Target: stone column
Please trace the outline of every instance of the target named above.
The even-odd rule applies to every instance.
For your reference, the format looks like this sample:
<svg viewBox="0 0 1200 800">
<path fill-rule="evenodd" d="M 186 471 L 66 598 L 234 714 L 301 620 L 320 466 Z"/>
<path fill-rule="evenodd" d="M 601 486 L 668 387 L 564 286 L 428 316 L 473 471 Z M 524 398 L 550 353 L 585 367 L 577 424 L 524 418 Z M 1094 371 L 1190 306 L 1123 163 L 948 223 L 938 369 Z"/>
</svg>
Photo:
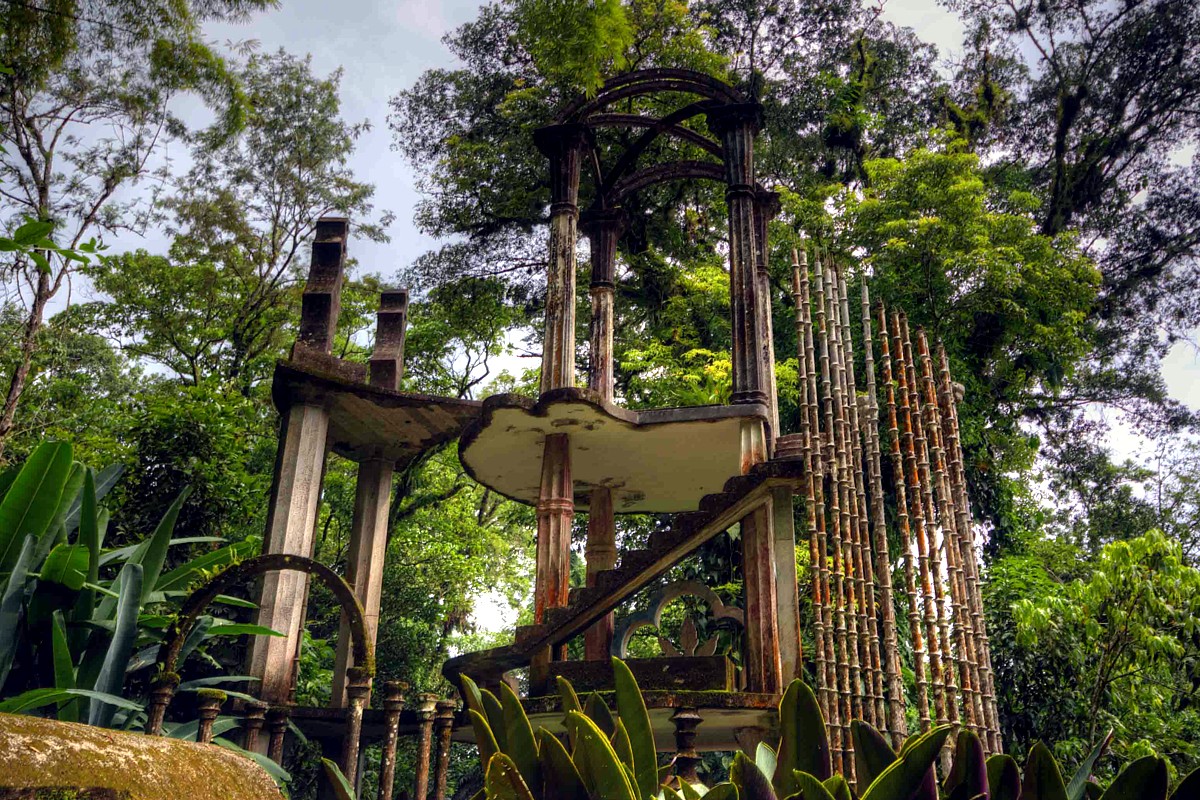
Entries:
<svg viewBox="0 0 1200 800">
<path fill-rule="evenodd" d="M 774 536 L 772 529 L 772 503 L 769 499 L 741 520 L 745 609 L 745 625 L 744 650 L 747 692 L 779 693 L 783 689 L 777 605 L 778 599 L 775 576 L 776 565 Z"/>
<path fill-rule="evenodd" d="M 409 685 L 399 681 L 387 681 L 384 685 L 384 703 L 386 734 L 379 770 L 379 800 L 392 800 L 400 718 L 405 701 L 404 694 Z"/>
<path fill-rule="evenodd" d="M 613 315 L 616 246 L 624 223 L 624 214 L 619 210 L 600 210 L 585 215 L 584 230 L 590 241 L 592 271 L 590 293 L 592 304 L 589 358 L 589 388 L 610 404 L 614 398 Z M 598 573 L 616 567 L 615 521 L 611 488 L 596 486 L 591 489 L 585 555 L 587 566 L 587 586 L 594 586 Z M 614 616 L 610 612 L 585 633 L 585 659 L 590 660 L 605 660 L 609 657 L 614 627 Z"/>
<path fill-rule="evenodd" d="M 346 572 L 346 578 L 363 607 L 367 632 L 373 646 L 377 636 L 387 540 L 388 515 L 394 464 L 385 459 L 373 459 L 359 463 Z M 353 638 L 347 615 L 343 612 L 338 636 L 332 687 L 331 706 L 344 707 L 346 698 L 347 670 L 353 666 L 352 647 Z"/>
<path fill-rule="evenodd" d="M 328 411 L 319 405 L 299 404 L 283 409 L 264 551 L 311 557 L 327 446 Z M 260 698 L 270 704 L 286 703 L 290 692 L 292 661 L 299 644 L 308 575 L 293 571 L 267 573 L 263 578 L 256 623 L 284 634 L 280 637 L 254 637 L 249 654 L 248 674 L 259 679 Z M 302 351 L 328 355 L 336 328 L 348 233 L 348 220 L 329 218 L 317 222 L 308 282 L 304 291 L 298 338 L 293 348 L 294 357 Z"/>
<path fill-rule="evenodd" d="M 548 157 L 551 188 L 551 208 L 545 325 L 541 380 L 541 392 L 574 386 L 575 332 L 575 285 L 579 174 L 588 139 L 587 126 L 570 124 L 546 127 L 535 132 L 535 144 Z M 546 436 L 542 470 L 542 479 L 537 511 L 537 559 L 535 581 L 535 623 L 543 620 L 546 609 L 565 605 L 568 597 L 570 536 L 574 510 L 568 439 L 564 433 Z M 552 653 L 546 652 L 532 658 L 530 682 L 537 686 L 544 682 Z"/>
<path fill-rule="evenodd" d="M 416 711 L 419 721 L 418 751 L 415 768 L 415 777 L 414 800 L 425 800 L 428 793 L 430 761 L 432 748 L 434 717 L 437 699 L 436 695 L 429 693 L 423 693 L 418 696 L 419 705 Z"/>
<path fill-rule="evenodd" d="M 685 781 L 691 784 L 699 783 L 697 766 L 701 758 L 695 747 L 696 730 L 702 719 L 695 707 L 680 707 L 674 710 L 671 718 L 674 728 L 676 749 L 675 762 L 675 772 L 681 782 Z"/>
<path fill-rule="evenodd" d="M 772 506 L 777 614 L 782 682 L 784 687 L 794 679 L 802 677 L 802 656 L 800 636 L 799 591 L 796 567 L 796 546 L 792 488 L 785 486 L 772 489 Z"/>
<path fill-rule="evenodd" d="M 198 691 L 199 702 L 198 707 L 198 725 L 196 741 L 203 744 L 210 744 L 214 737 L 214 724 L 227 697 L 225 692 L 217 689 L 205 688 Z"/>
<path fill-rule="evenodd" d="M 364 668 L 356 666 L 348 669 L 348 683 L 346 688 L 347 702 L 345 714 L 345 729 L 343 735 L 341 759 L 341 769 L 350 785 L 357 787 L 357 781 L 361 735 L 363 716 L 372 681 L 370 674 Z"/>
<path fill-rule="evenodd" d="M 724 149 L 727 187 L 726 193 L 729 221 L 729 252 L 732 334 L 733 403 L 767 403 L 767 382 L 764 374 L 761 339 L 757 318 L 755 203 L 756 195 L 753 160 L 754 137 L 762 126 L 762 107 L 756 103 L 722 105 L 708 113 L 708 122 L 711 129 L 721 137 Z"/>
<path fill-rule="evenodd" d="M 455 710 L 457 705 L 453 700 L 442 700 L 437 702 L 436 707 L 435 727 L 437 747 L 435 767 L 434 794 L 435 800 L 445 800 L 446 796 L 448 769 Z"/>
<path fill-rule="evenodd" d="M 780 434 L 776 379 L 774 370 L 775 362 L 772 309 L 770 285 L 768 224 L 780 211 L 779 195 L 774 191 L 758 190 L 755 196 L 754 214 L 755 226 L 755 262 L 756 316 L 766 390 L 772 428 L 768 443 L 773 453 L 773 439 Z"/>
<path fill-rule="evenodd" d="M 249 701 L 244 705 L 242 726 L 243 732 L 242 748 L 251 752 L 260 752 L 260 735 L 265 723 L 265 717 L 267 709 L 266 705 L 257 701 Z"/>
</svg>

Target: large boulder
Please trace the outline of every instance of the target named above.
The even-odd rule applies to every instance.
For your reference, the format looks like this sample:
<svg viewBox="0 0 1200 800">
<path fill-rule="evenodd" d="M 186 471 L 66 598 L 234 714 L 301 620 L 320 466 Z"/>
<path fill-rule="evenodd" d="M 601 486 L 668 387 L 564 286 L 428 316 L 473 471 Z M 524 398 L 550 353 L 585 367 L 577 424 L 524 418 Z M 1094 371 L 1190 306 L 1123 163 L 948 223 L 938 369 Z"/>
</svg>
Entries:
<svg viewBox="0 0 1200 800">
<path fill-rule="evenodd" d="M 279 800 L 283 797 L 270 776 L 252 760 L 221 747 L 130 733 L 28 716 L 0 714 L 0 798 L 110 798 L 120 800 Z M 52 795 L 37 789 L 59 789 Z"/>
</svg>

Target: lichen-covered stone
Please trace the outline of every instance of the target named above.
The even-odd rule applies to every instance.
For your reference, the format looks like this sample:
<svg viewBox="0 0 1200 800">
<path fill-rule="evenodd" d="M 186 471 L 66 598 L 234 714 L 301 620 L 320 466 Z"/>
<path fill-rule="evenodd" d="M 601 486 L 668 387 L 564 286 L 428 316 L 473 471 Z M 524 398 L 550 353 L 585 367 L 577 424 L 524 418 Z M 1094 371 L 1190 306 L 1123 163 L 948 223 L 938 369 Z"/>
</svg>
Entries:
<svg viewBox="0 0 1200 800">
<path fill-rule="evenodd" d="M 280 800 L 282 795 L 268 774 L 251 760 L 220 747 L 123 732 L 27 716 L 0 714 L 0 797 L 126 798 L 133 800 Z M 58 793 L 32 792 L 39 789 L 51 789 Z"/>
</svg>

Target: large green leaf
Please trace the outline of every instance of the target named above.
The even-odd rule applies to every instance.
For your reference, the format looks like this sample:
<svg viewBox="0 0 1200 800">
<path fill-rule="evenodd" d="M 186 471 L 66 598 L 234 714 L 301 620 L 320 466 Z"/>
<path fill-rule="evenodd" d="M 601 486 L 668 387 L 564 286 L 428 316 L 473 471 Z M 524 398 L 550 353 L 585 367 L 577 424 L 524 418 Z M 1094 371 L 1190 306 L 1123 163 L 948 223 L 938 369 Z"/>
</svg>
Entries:
<svg viewBox="0 0 1200 800">
<path fill-rule="evenodd" d="M 933 728 L 905 746 L 899 758 L 873 781 L 862 795 L 862 800 L 890 800 L 894 798 L 908 798 L 922 786 L 952 728 L 948 725 Z"/>
<path fill-rule="evenodd" d="M 241 623 L 225 622 L 217 625 L 215 621 L 208 632 L 208 636 L 228 635 L 239 636 L 243 635 L 262 636 L 283 637 L 284 634 L 265 626 L 248 623 Z"/>
<path fill-rule="evenodd" d="M 115 616 L 116 626 L 92 689 L 106 694 L 119 695 L 123 688 L 126 666 L 137 636 L 137 622 L 143 585 L 141 565 L 129 564 L 121 573 L 126 576 L 123 582 Z M 88 724 L 108 727 L 116 708 L 110 704 L 99 700 L 93 700 L 89 703 Z"/>
<path fill-rule="evenodd" d="M 560 740 L 542 727 L 537 733 L 539 744 L 539 757 L 544 785 L 543 800 L 588 800 L 587 790 L 578 771 Z"/>
<path fill-rule="evenodd" d="M 764 775 L 770 778 L 775 775 L 778 764 L 778 757 L 776 752 L 770 745 L 765 742 L 759 742 L 755 750 L 755 764 Z"/>
<path fill-rule="evenodd" d="M 73 462 L 71 469 L 60 493 L 58 504 L 51 522 L 50 528 L 62 527 L 65 537 L 74 531 L 68 528 L 66 522 L 69 510 L 78 501 L 84 478 L 87 469 L 78 462 Z"/>
<path fill-rule="evenodd" d="M 500 688 L 506 738 L 506 752 L 517 766 L 527 786 L 536 787 L 541 785 L 537 746 L 532 727 L 517 695 L 507 683 L 501 683 Z"/>
<path fill-rule="evenodd" d="M 624 725 L 623 721 L 618 718 L 616 730 L 610 740 L 619 761 L 632 773 L 634 762 L 634 756 L 628 733 Z"/>
<path fill-rule="evenodd" d="M 534 800 L 532 793 L 524 781 L 518 768 L 511 758 L 501 752 L 490 758 L 486 771 L 485 782 L 488 800 Z"/>
<path fill-rule="evenodd" d="M 732 782 L 722 782 L 711 787 L 704 795 L 705 800 L 739 800 L 739 793 L 737 788 Z"/>
<path fill-rule="evenodd" d="M 118 481 L 123 471 L 123 466 L 115 463 L 97 473 L 89 468 L 85 473 L 85 478 L 90 478 L 91 487 L 90 494 L 90 512 L 88 507 L 89 499 L 85 482 L 83 492 L 75 494 L 67 508 L 64 518 L 65 527 L 68 532 L 79 530 L 79 542 L 89 544 L 84 538 L 89 534 L 84 529 L 89 523 L 89 515 L 94 521 L 97 503 L 106 496 Z M 102 546 L 102 540 L 97 542 L 97 547 Z"/>
<path fill-rule="evenodd" d="M 141 565 L 143 574 L 141 603 L 145 604 L 150 593 L 156 590 L 162 590 L 157 584 L 165 563 L 174 527 L 181 509 L 191 492 L 191 487 L 185 487 L 175 499 L 160 521 L 153 534 L 141 544 L 130 561 Z"/>
<path fill-rule="evenodd" d="M 160 576 L 155 587 L 155 591 L 187 590 L 193 582 L 234 563 L 256 555 L 261 548 L 261 540 L 257 537 L 248 537 L 247 539 L 199 556 L 183 565 Z"/>
<path fill-rule="evenodd" d="M 88 579 L 89 559 L 88 549 L 83 544 L 59 544 L 53 548 L 43 563 L 40 572 L 40 580 L 60 584 L 73 591 L 79 591 Z"/>
<path fill-rule="evenodd" d="M 1126 766 L 1102 795 L 1102 800 L 1167 800 L 1169 778 L 1167 762 L 1156 756 L 1148 756 L 1138 759 Z"/>
<path fill-rule="evenodd" d="M 776 795 L 769 779 L 758 769 L 757 765 L 742 752 L 737 752 L 734 757 L 730 770 L 730 779 L 738 788 L 740 797 L 744 800 L 776 800 Z M 784 769 L 783 761 L 779 761 L 778 769 Z"/>
<path fill-rule="evenodd" d="M 781 735 L 778 750 L 778 766 L 773 779 L 773 786 L 778 797 L 784 797 L 797 791 L 794 775 L 795 771 L 805 772 L 823 782 L 833 774 L 825 723 L 816 698 L 811 689 L 800 680 L 794 680 L 788 687 L 780 701 L 779 712 Z"/>
<path fill-rule="evenodd" d="M 291 774 L 281 766 L 273 761 L 264 754 L 248 751 L 227 739 L 218 736 L 213 739 L 213 744 L 241 755 L 255 762 L 270 776 L 281 789 L 286 787 L 291 781 Z"/>
<path fill-rule="evenodd" d="M 0 504 L 0 574 L 11 570 L 17 559 L 23 538 L 31 534 L 37 540 L 44 534 L 56 514 L 63 488 L 72 470 L 72 450 L 70 444 L 58 442 L 47 442 L 38 446 L 25 462 Z"/>
<path fill-rule="evenodd" d="M 1067 787 L 1067 794 L 1068 800 L 1083 800 L 1088 783 L 1097 762 L 1107 749 L 1113 737 L 1113 731 L 1109 730 L 1100 740 L 1085 759 L 1079 766 Z"/>
<path fill-rule="evenodd" d="M 569 742 L 573 749 L 575 745 L 575 732 L 573 724 L 569 725 L 567 723 L 569 713 L 573 711 L 583 713 L 583 709 L 578 696 L 568 680 L 558 675 L 555 680 L 560 697 L 562 710 L 564 715 L 564 726 L 567 730 Z"/>
<path fill-rule="evenodd" d="M 1066 788 L 1057 763 L 1050 751 L 1039 741 L 1031 749 L 1026 762 L 1022 785 L 1021 800 L 1067 800 Z"/>
<path fill-rule="evenodd" d="M 321 758 L 324 773 L 335 794 L 336 800 L 357 800 L 353 787 L 338 765 L 328 758 Z"/>
<path fill-rule="evenodd" d="M 836 800 L 854 800 L 849 784 L 845 778 L 839 774 L 835 774 L 823 782 L 823 785 Z"/>
<path fill-rule="evenodd" d="M 596 724 L 606 737 L 611 737 L 615 730 L 615 720 L 606 702 L 597 693 L 593 692 L 587 698 L 584 705 L 584 714 Z"/>
<path fill-rule="evenodd" d="M 577 742 L 574 760 L 593 800 L 640 800 L 619 761 L 606 735 L 591 718 L 578 712 L 570 712 L 570 717 L 577 727 Z"/>
<path fill-rule="evenodd" d="M 52 657 L 56 689 L 76 689 L 74 665 L 69 648 L 62 612 L 57 610 L 52 614 Z M 74 698 L 61 704 L 58 710 L 58 719 L 62 721 L 78 722 L 78 700 Z"/>
<path fill-rule="evenodd" d="M 659 785 L 658 774 L 657 754 L 648 712 L 639 687 L 630 669 L 623 661 L 614 657 L 612 661 L 614 673 L 614 684 L 618 716 L 628 735 L 633 757 L 633 768 L 640 797 L 649 797 L 657 794 Z"/>
<path fill-rule="evenodd" d="M 5 699 L 0 704 L 0 713 L 19 714 L 56 704 L 74 698 L 84 698 L 116 708 L 138 711 L 143 710 L 143 706 L 120 696 L 79 688 L 70 689 L 42 688 L 27 691 L 19 695 Z"/>
<path fill-rule="evenodd" d="M 988 758 L 986 762 L 989 792 L 989 800 L 1019 800 L 1021 793 L 1021 777 L 1017 762 L 1010 756 L 1003 754 L 998 754 Z"/>
<path fill-rule="evenodd" d="M 944 782 L 945 792 L 968 798 L 988 793 L 988 777 L 984 749 L 979 737 L 971 731 L 963 728 L 958 733 L 952 767 Z"/>
<path fill-rule="evenodd" d="M 501 701 L 491 692 L 485 688 L 480 689 L 486 718 L 495 736 L 500 752 L 508 752 L 508 739 L 504 712 Z"/>
<path fill-rule="evenodd" d="M 1171 800 L 1200 800 L 1200 769 L 1196 769 L 1186 776 L 1175 789 L 1171 796 Z"/>
<path fill-rule="evenodd" d="M 877 730 L 863 722 L 856 720 L 851 722 L 851 735 L 854 747 L 856 772 L 856 777 L 860 786 L 868 786 L 896 760 L 896 754 L 888 742 Z"/>
<path fill-rule="evenodd" d="M 481 766 L 490 763 L 492 756 L 501 751 L 496 741 L 493 730 L 481 713 L 472 708 L 468 712 L 468 716 L 472 724 L 476 739 L 476 744 L 479 751 Z"/>
<path fill-rule="evenodd" d="M 29 570 L 36 543 L 35 536 L 29 535 L 25 539 L 0 597 L 0 687 L 3 686 L 12 665 L 20 635 L 21 623 L 24 612 L 24 599 Z"/>
<path fill-rule="evenodd" d="M 792 797 L 797 797 L 801 800 L 837 800 L 832 792 L 815 776 L 800 770 L 793 770 L 793 782 L 797 791 Z"/>
</svg>

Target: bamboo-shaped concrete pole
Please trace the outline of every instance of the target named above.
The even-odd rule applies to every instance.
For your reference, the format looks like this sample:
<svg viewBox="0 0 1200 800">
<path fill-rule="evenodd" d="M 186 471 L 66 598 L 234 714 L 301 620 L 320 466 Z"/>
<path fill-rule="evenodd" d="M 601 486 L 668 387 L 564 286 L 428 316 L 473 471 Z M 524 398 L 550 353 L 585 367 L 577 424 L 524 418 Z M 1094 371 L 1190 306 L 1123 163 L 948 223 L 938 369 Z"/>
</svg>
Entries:
<svg viewBox="0 0 1200 800">
<path fill-rule="evenodd" d="M 820 480 L 819 461 L 816 457 L 818 438 L 815 385 L 816 375 L 811 371 L 812 353 L 811 307 L 808 292 L 807 253 L 799 254 L 793 248 L 793 296 L 796 308 L 796 322 L 799 402 L 804 468 L 802 483 L 810 557 L 810 567 L 814 636 L 814 653 L 818 690 L 818 700 L 825 720 L 831 720 L 831 715 L 830 690 L 826 672 L 829 659 L 825 645 L 825 611 L 823 574 L 825 563 L 823 535 L 818 535 L 818 515 L 824 512 L 815 504 Z"/>
<path fill-rule="evenodd" d="M 968 728 L 978 735 L 984 732 L 979 723 L 983 720 L 982 698 L 979 692 L 978 660 L 972 628 L 972 622 L 967 612 L 966 586 L 958 539 L 957 518 L 954 512 L 955 504 L 949 481 L 942 438 L 942 424 L 932 364 L 925 331 L 917 329 L 917 353 L 920 363 L 920 382 L 923 398 L 924 424 L 929 446 L 934 493 L 938 505 L 947 566 L 949 571 L 949 589 L 954 628 L 956 654 L 960 691 L 963 704 L 963 716 Z"/>
<path fill-rule="evenodd" d="M 277 705 L 269 707 L 266 713 L 266 726 L 269 736 L 267 758 L 282 766 L 284 753 L 285 737 L 290 717 L 291 709 L 290 705 Z"/>
<path fill-rule="evenodd" d="M 351 786 L 355 786 L 357 778 L 363 715 L 367 698 L 370 692 L 372 680 L 371 675 L 365 668 L 356 665 L 347 669 L 348 682 L 346 687 L 347 703 L 345 710 L 345 732 L 343 736 L 343 750 L 341 760 L 341 767 L 343 774 Z"/>
<path fill-rule="evenodd" d="M 859 591 L 861 571 L 856 557 L 858 553 L 856 543 L 857 517 L 852 473 L 849 416 L 845 394 L 845 366 L 840 334 L 839 294 L 838 275 L 831 262 L 827 262 L 827 309 L 834 412 L 836 423 L 836 443 L 837 473 L 840 519 L 838 550 L 844 582 L 845 614 L 848 643 L 847 654 L 850 666 L 851 709 L 853 718 L 869 720 L 864 708 L 863 669 L 861 654 L 860 620 L 862 607 Z"/>
<path fill-rule="evenodd" d="M 836 663 L 839 725 L 833 729 L 835 752 L 840 754 L 843 773 L 852 759 L 847 757 L 851 745 L 849 723 L 852 718 L 850 679 L 850 663 L 847 644 L 846 597 L 841 548 L 842 517 L 840 509 L 839 473 L 835 430 L 836 426 L 831 375 L 831 352 L 825 286 L 826 271 L 819 257 L 816 266 L 816 314 L 824 429 L 823 441 L 824 459 L 824 473 L 829 478 L 828 503 L 830 544 L 832 559 L 832 569 L 830 577 L 834 621 L 836 628 L 834 659 Z"/>
<path fill-rule="evenodd" d="M 958 722 L 956 679 L 952 665 L 953 655 L 950 643 L 949 629 L 941 570 L 942 560 L 938 553 L 936 531 L 937 520 L 933 500 L 927 444 L 923 426 L 913 353 L 906 316 L 902 311 L 899 315 L 903 359 L 911 416 L 917 495 L 923 511 L 924 523 L 918 530 L 918 543 L 924 547 L 924 558 L 928 568 L 933 592 L 932 598 L 938 645 L 939 667 L 936 673 L 944 701 L 943 712 L 945 716 L 938 721 Z"/>
<path fill-rule="evenodd" d="M 885 388 L 892 472 L 896 502 L 897 524 L 902 544 L 901 552 L 905 576 L 910 635 L 913 643 L 913 665 L 920 731 L 924 732 L 931 728 L 928 682 L 926 676 L 926 658 L 913 557 L 909 507 L 896 401 L 897 385 L 894 381 L 886 312 L 881 303 L 877 311 L 880 333 L 882 375 Z"/>
<path fill-rule="evenodd" d="M 887 727 L 891 735 L 893 745 L 899 748 L 907 734 L 906 709 L 897 638 L 889 547 L 885 520 L 883 496 L 881 454 L 879 435 L 879 416 L 874 357 L 874 334 L 872 328 L 868 285 L 864 275 L 861 285 L 861 308 L 866 386 L 864 433 L 866 437 L 868 457 L 867 463 L 870 486 L 871 510 L 876 578 L 879 589 L 880 624 L 882 636 L 881 648 L 887 682 Z"/>
<path fill-rule="evenodd" d="M 400 719 L 405 701 L 404 693 L 408 687 L 407 683 L 399 681 L 386 681 L 384 687 L 385 739 L 379 769 L 379 777 L 378 800 L 392 800 L 393 792 Z"/>
<path fill-rule="evenodd" d="M 457 703 L 452 700 L 439 700 L 436 705 L 435 727 L 436 745 L 436 754 L 434 784 L 434 800 L 446 800 L 446 795 L 450 753 L 454 719 Z"/>
<path fill-rule="evenodd" d="M 419 720 L 418 739 L 418 749 L 415 768 L 415 775 L 414 800 L 425 800 L 428 793 L 432 750 L 433 750 L 433 733 L 437 696 L 431 693 L 423 693 L 418 696 L 419 704 L 416 711 Z"/>
<path fill-rule="evenodd" d="M 867 685 L 866 695 L 870 697 L 871 713 L 868 720 L 878 727 L 887 729 L 887 717 L 884 701 L 883 675 L 875 596 L 875 583 L 864 472 L 866 458 L 864 454 L 849 308 L 849 291 L 848 282 L 844 270 L 839 277 L 841 332 L 844 355 L 846 382 L 845 389 L 849 414 L 849 436 L 852 443 L 851 451 L 856 505 L 856 544 L 858 556 L 858 582 L 860 608 L 860 635 L 863 639 L 868 660 L 864 665 L 864 681 Z"/>
<path fill-rule="evenodd" d="M 198 724 L 196 741 L 203 744 L 211 744 L 214 734 L 214 724 L 227 697 L 225 692 L 219 689 L 203 688 L 197 691 L 199 700 L 198 705 Z"/>
<path fill-rule="evenodd" d="M 990 652 L 983 611 L 970 510 L 954 390 L 945 349 L 940 344 L 938 350 L 940 387 L 939 396 L 943 413 L 942 417 L 946 448 L 949 460 L 949 472 L 958 520 L 959 542 L 968 589 L 968 600 L 979 659 L 981 691 L 983 702 L 985 727 L 989 734 L 991 752 L 1003 752 L 999 729 Z"/>
<path fill-rule="evenodd" d="M 914 421 L 916 416 L 911 404 L 899 313 L 892 312 L 892 341 L 900 412 L 905 481 L 909 505 L 910 518 L 917 547 L 917 564 L 919 573 L 929 668 L 929 680 L 933 690 L 934 709 L 938 725 L 948 721 L 939 648 L 937 622 L 925 527 L 926 522 L 917 462 Z"/>
<path fill-rule="evenodd" d="M 242 748 L 251 752 L 258 752 L 260 735 L 265 723 L 267 705 L 259 701 L 247 701 L 244 707 L 242 725 L 243 733 Z"/>
</svg>

